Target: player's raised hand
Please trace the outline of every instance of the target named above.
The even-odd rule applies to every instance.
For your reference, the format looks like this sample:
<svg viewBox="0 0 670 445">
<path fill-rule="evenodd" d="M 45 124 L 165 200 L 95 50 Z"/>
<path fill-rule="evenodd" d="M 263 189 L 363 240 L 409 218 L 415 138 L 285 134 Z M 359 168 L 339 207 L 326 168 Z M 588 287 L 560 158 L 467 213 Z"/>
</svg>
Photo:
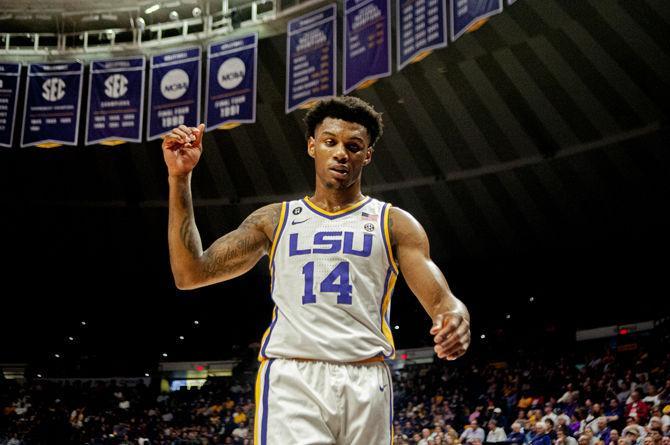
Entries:
<svg viewBox="0 0 670 445">
<path fill-rule="evenodd" d="M 202 153 L 202 137 L 204 133 L 204 124 L 201 124 L 197 127 L 189 127 L 182 125 L 174 129 L 163 138 L 162 148 L 164 157 L 168 170 L 169 176 L 182 176 L 191 172 L 198 162 Z"/>
<path fill-rule="evenodd" d="M 430 332 L 434 337 L 435 346 L 434 349 L 438 357 L 447 360 L 454 360 L 463 355 L 470 345 L 471 338 L 469 321 L 459 312 L 445 312 L 436 316 Z"/>
</svg>

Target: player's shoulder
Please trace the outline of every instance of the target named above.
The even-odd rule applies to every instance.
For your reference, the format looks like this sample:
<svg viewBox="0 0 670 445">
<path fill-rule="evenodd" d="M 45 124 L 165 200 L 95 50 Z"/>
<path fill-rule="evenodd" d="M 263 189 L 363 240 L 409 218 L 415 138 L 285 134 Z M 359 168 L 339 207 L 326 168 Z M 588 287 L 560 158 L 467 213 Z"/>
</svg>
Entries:
<svg viewBox="0 0 670 445">
<path fill-rule="evenodd" d="M 419 242 L 426 238 L 426 234 L 424 229 L 417 219 L 409 212 L 401 208 L 393 206 L 389 210 L 389 227 L 393 244 L 396 245 L 399 243 L 408 242 Z"/>
<path fill-rule="evenodd" d="M 258 229 L 260 229 L 267 233 L 272 232 L 277 225 L 279 221 L 283 203 L 279 202 L 280 203 L 272 203 L 261 207 L 252 212 L 244 221 L 242 225 L 247 227 L 252 226 Z"/>
</svg>

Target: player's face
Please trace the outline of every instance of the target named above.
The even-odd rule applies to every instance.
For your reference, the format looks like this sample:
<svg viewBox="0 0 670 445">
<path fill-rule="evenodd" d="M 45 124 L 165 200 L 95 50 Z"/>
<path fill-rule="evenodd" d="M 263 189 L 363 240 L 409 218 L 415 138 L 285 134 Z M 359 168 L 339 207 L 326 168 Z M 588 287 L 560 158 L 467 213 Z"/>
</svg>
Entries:
<svg viewBox="0 0 670 445">
<path fill-rule="evenodd" d="M 314 137 L 310 137 L 308 143 L 308 153 L 315 161 L 317 180 L 327 188 L 336 189 L 346 189 L 360 180 L 363 167 L 370 162 L 373 150 L 369 145 L 370 143 L 368 131 L 363 125 L 329 117 L 316 127 Z"/>
</svg>

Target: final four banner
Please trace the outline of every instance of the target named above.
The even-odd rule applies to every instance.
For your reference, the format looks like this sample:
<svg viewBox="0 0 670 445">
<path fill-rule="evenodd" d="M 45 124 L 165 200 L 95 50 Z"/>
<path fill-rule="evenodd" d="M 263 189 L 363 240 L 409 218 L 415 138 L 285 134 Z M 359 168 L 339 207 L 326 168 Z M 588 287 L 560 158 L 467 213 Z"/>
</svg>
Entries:
<svg viewBox="0 0 670 445">
<path fill-rule="evenodd" d="M 208 61 L 206 91 L 207 105 L 205 112 L 205 123 L 207 131 L 228 122 L 243 123 L 255 122 L 256 114 L 256 86 L 258 35 L 254 34 L 210 44 L 208 50 Z"/>
<path fill-rule="evenodd" d="M 287 29 L 286 102 L 285 111 L 288 113 L 311 101 L 327 97 L 333 97 L 336 93 L 336 21 L 337 17 L 336 4 L 332 4 L 290 21 Z"/>
<path fill-rule="evenodd" d="M 450 8 L 451 40 L 455 40 L 468 30 L 470 26 L 479 20 L 484 19 L 502 12 L 503 9 L 502 0 L 449 0 Z"/>
<path fill-rule="evenodd" d="M 396 28 L 397 44 L 397 67 L 399 71 L 409 63 L 416 59 L 420 54 L 433 49 L 447 46 L 446 0 L 397 0 Z"/>
<path fill-rule="evenodd" d="M 83 65 L 79 62 L 67 62 L 65 63 L 33 64 L 28 65 L 28 77 L 26 90 L 21 143 L 22 147 L 37 145 L 55 146 L 63 144 L 76 146 L 78 139 L 79 114 L 80 107 L 83 69 Z"/>
<path fill-rule="evenodd" d="M 21 65 L 17 63 L 0 63 L 0 146 L 7 147 L 12 147 L 13 133 L 19 86 Z"/>
<path fill-rule="evenodd" d="M 200 121 L 200 95 L 201 51 L 200 47 L 193 47 L 169 52 L 151 57 L 150 86 L 147 140 L 154 140 L 169 132 L 173 128 L 182 124 L 192 127 L 197 126 Z"/>
<path fill-rule="evenodd" d="M 145 57 L 134 57 L 132 58 L 92 61 L 89 76 L 89 97 L 87 111 L 86 145 L 107 141 L 120 141 L 141 142 L 144 93 Z"/>
<path fill-rule="evenodd" d="M 345 0 L 344 17 L 344 95 L 361 86 L 364 82 L 391 75 L 390 8 L 390 0 Z"/>
</svg>

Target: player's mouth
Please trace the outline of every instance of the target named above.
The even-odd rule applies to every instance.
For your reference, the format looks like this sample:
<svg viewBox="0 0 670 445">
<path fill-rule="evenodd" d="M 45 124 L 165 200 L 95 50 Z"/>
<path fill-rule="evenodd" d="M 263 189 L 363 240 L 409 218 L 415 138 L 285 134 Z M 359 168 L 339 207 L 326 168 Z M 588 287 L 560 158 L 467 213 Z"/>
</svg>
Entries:
<svg viewBox="0 0 670 445">
<path fill-rule="evenodd" d="M 349 171 L 348 167 L 339 165 L 331 167 L 329 169 L 333 174 L 336 178 L 341 179 L 348 177 Z"/>
</svg>

